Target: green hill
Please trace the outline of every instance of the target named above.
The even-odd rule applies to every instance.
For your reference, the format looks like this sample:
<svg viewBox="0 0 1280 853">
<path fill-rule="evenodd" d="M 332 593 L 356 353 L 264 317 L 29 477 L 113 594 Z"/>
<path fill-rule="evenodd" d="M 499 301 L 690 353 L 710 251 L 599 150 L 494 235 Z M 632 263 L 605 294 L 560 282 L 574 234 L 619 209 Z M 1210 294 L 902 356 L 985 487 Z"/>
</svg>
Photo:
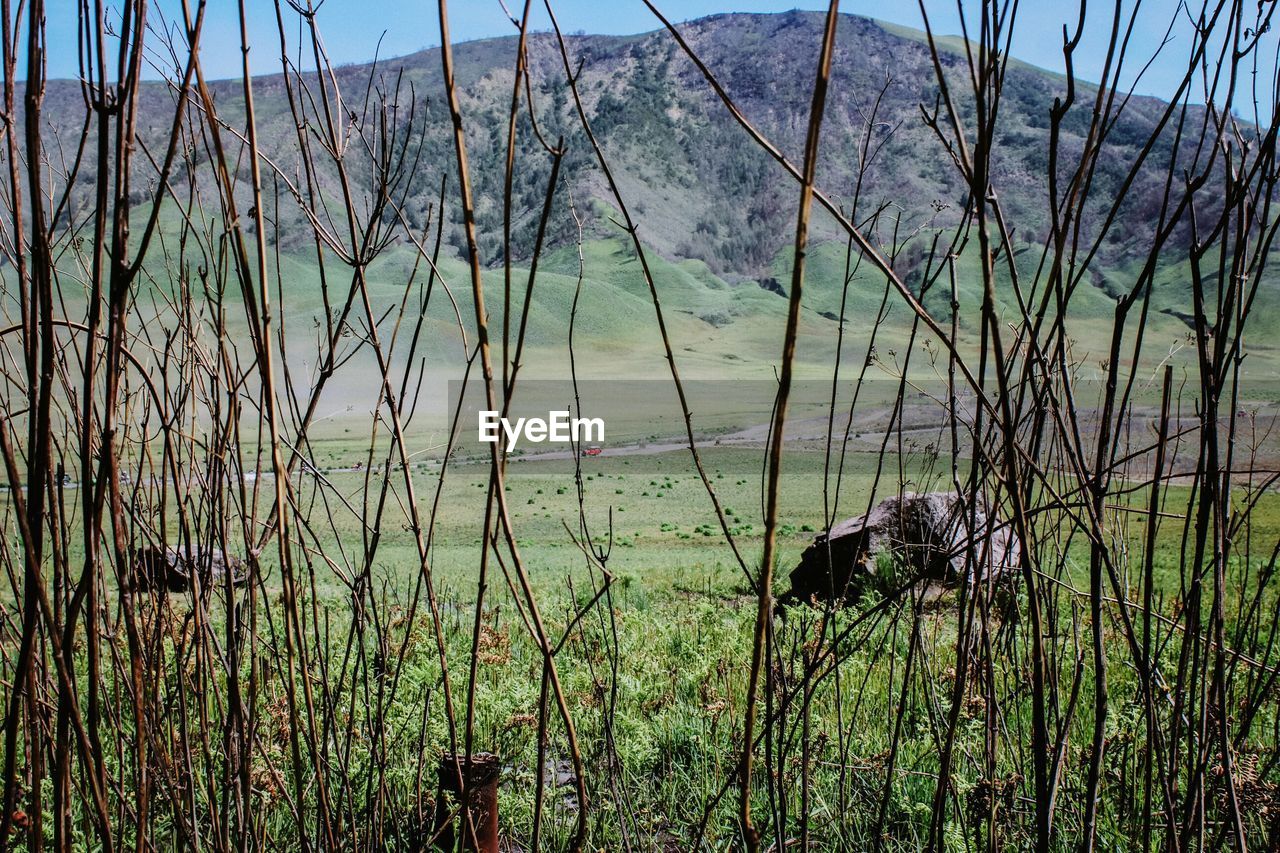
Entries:
<svg viewBox="0 0 1280 853">
<path fill-rule="evenodd" d="M 587 111 L 648 248 L 684 367 L 696 375 L 770 375 L 779 349 L 797 191 L 793 180 L 747 139 L 667 32 L 624 37 L 568 36 Z M 919 110 L 937 95 L 932 63 L 921 33 L 845 15 L 840 22 L 818 177 L 821 187 L 860 220 L 881 209 L 869 232 L 887 253 L 897 249 L 900 274 L 919 290 L 927 245 L 934 235 L 958 222 L 967 192 Z M 579 365 L 598 372 L 646 375 L 662 363 L 650 300 L 630 245 L 614 220 L 614 205 L 572 108 L 554 36 L 542 32 L 529 37 L 531 91 L 539 128 L 549 141 L 563 137 L 566 150 L 529 322 L 529 363 L 561 373 L 578 264 L 571 199 L 583 222 L 585 277 L 576 329 L 579 348 L 601 355 Z M 333 78 L 345 97 L 348 164 L 363 212 L 371 205 L 367 145 L 376 145 L 380 121 L 388 121 L 417 166 L 396 190 L 398 208 L 419 233 L 434 217 L 442 180 L 454 180 L 454 166 L 437 49 L 398 58 L 336 69 Z M 726 14 L 691 22 L 681 29 L 746 114 L 790 157 L 799 161 L 822 15 L 796 12 L 774 15 Z M 1020 267 L 1032 275 L 1048 230 L 1047 148 L 1049 107 L 1066 86 L 1062 77 L 1023 64 L 1009 64 L 992 178 L 1015 236 Z M 513 37 L 458 44 L 456 58 L 476 198 L 482 263 L 495 271 L 503 264 L 502 207 L 506 129 L 515 41 Z M 298 122 L 286 99 L 285 78 L 277 74 L 254 79 L 259 135 L 268 159 L 269 238 L 280 249 L 286 314 L 305 322 L 322 311 L 309 224 L 288 192 L 299 170 Z M 884 293 L 884 279 L 863 263 L 845 286 L 845 242 L 834 222 L 818 215 L 803 320 L 800 362 L 820 369 L 830 364 L 843 305 L 849 361 L 860 364 Z M 1105 346 L 1087 320 L 1111 316 L 1114 296 L 1131 287 L 1142 257 L 1135 254 L 1151 226 L 1173 140 L 1161 140 L 1135 184 L 1071 308 L 1082 361 Z M 552 162 L 522 118 L 513 202 L 513 298 L 518 306 Z M 1152 98 L 1134 98 L 1117 120 L 1093 181 L 1097 212 L 1113 197 L 1164 106 Z M 1186 336 L 1188 315 L 1186 275 L 1172 258 L 1159 275 L 1149 344 L 1156 360 Z M 56 80 L 48 85 L 46 138 L 63 146 L 84 124 L 80 84 Z M 415 260 L 412 248 L 400 238 L 369 268 L 379 309 L 398 303 Z M 472 316 L 454 191 L 445 195 L 446 246 L 441 272 L 457 297 L 465 327 Z M 166 84 L 150 83 L 144 95 L 143 138 L 154 149 L 167 132 L 174 92 Z M 962 333 L 975 331 L 982 289 L 973 251 L 958 261 Z M 340 196 L 333 170 L 321 168 L 313 193 L 322 224 L 341 234 Z M 453 306 L 440 297 L 432 309 L 431 353 L 443 354 L 460 341 Z M 213 83 L 220 116 L 232 127 L 244 117 L 238 81 Z M 1074 110 L 1064 122 L 1063 151 L 1079 149 L 1087 128 L 1087 110 Z M 905 339 L 909 313 L 892 297 L 883 342 Z M 1280 290 L 1268 283 L 1254 307 L 1262 323 L 1280 317 Z M 943 282 L 923 300 L 938 317 L 947 318 L 950 298 Z M 86 150 L 73 194 L 92 192 L 93 151 Z M 490 274 L 488 292 L 496 330 L 501 328 L 501 276 Z M 196 145 L 192 168 L 175 180 L 209 181 Z M 1254 350 L 1256 370 L 1276 364 L 1268 340 Z M 943 53 L 944 70 L 958 80 L 963 70 L 959 54 Z M 177 233 L 178 205 L 167 202 L 162 231 Z M 322 112 L 313 103 L 302 133 L 313 136 Z M 381 117 L 369 104 L 396 99 L 400 106 Z M 1008 289 L 1001 291 L 1002 311 L 1016 310 Z"/>
</svg>

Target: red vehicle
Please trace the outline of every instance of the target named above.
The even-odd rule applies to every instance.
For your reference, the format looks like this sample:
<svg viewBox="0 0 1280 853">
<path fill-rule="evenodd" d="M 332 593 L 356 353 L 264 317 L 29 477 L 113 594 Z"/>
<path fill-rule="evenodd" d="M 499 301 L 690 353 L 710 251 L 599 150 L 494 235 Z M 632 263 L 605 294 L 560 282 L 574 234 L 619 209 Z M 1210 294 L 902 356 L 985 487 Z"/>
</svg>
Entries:
<svg viewBox="0 0 1280 853">
<path fill-rule="evenodd" d="M 601 455 L 602 451 L 602 448 L 598 446 L 592 446 L 581 449 L 581 457 L 593 457 Z"/>
</svg>

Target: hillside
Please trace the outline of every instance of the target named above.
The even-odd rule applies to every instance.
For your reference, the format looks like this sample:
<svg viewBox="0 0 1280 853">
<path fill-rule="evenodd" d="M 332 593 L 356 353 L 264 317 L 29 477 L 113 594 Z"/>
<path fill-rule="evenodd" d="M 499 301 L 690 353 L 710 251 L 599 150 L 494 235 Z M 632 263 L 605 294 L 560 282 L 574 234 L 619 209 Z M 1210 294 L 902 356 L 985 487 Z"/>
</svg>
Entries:
<svg viewBox="0 0 1280 853">
<path fill-rule="evenodd" d="M 785 292 L 796 197 L 795 183 L 745 136 L 667 32 L 625 37 L 578 35 L 566 38 L 587 111 L 647 246 L 681 272 L 659 280 L 670 307 L 688 321 L 682 337 L 696 360 L 704 352 L 710 374 L 735 362 L 771 364 Z M 933 233 L 958 221 L 968 192 L 920 110 L 938 97 L 931 59 L 922 34 L 849 15 L 842 16 L 824 127 L 819 185 L 860 221 L 881 211 L 870 230 L 887 252 L 897 247 L 899 273 L 918 288 L 922 256 Z M 631 254 L 614 220 L 614 203 L 576 118 L 553 34 L 532 34 L 529 47 L 532 98 L 543 138 L 565 140 L 562 181 L 548 226 L 547 272 L 576 277 L 574 205 L 589 243 L 587 277 L 621 313 L 583 334 L 580 344 L 609 346 L 636 332 L 635 312 L 648 310 L 642 281 L 625 269 Z M 694 21 L 681 30 L 748 117 L 794 161 L 799 161 L 822 15 L 795 12 L 773 15 L 725 14 Z M 442 90 L 438 49 L 370 64 L 340 67 L 333 76 L 345 97 L 348 168 L 358 184 L 370 175 L 363 147 L 377 148 L 378 103 L 397 103 L 384 114 L 415 167 L 396 190 L 398 210 L 416 230 L 429 226 L 443 178 L 452 178 L 452 148 Z M 1048 111 L 1065 84 L 1057 75 L 1011 62 L 1005 86 L 992 178 L 1030 272 L 1048 231 Z M 504 162 L 515 36 L 458 44 L 456 54 L 484 265 L 501 266 Z M 288 106 L 285 78 L 276 73 L 254 79 L 259 135 L 269 159 L 268 196 L 282 200 L 269 214 L 270 239 L 305 269 L 314 251 L 309 227 L 290 196 L 287 182 L 298 174 L 298 122 Z M 1124 289 L 1137 261 L 1126 254 L 1155 219 L 1172 140 L 1156 147 L 1091 268 L 1073 310 L 1085 317 L 1108 315 L 1111 295 Z M 842 303 L 856 327 L 879 306 L 884 282 L 863 268 L 847 296 L 843 291 L 845 245 L 834 224 L 820 216 L 814 227 L 820 248 L 806 299 L 816 364 L 828 361 Z M 529 259 L 552 161 L 522 116 L 513 203 L 513 262 L 520 267 Z M 1164 105 L 1135 97 L 1117 120 L 1092 184 L 1099 211 L 1115 194 Z M 1154 297 L 1156 338 L 1172 345 L 1187 332 L 1188 311 L 1177 265 L 1171 262 Z M 49 138 L 64 147 L 79 134 L 84 112 L 78 83 L 51 83 L 47 108 Z M 530 331 L 535 348 L 562 342 L 568 296 L 551 287 L 534 296 L 552 301 Z M 144 138 L 167 134 L 173 89 L 157 82 L 145 93 Z M 1064 172 L 1083 143 L 1088 108 L 1068 113 L 1061 146 Z M 214 83 L 219 112 L 233 126 L 242 112 L 238 81 Z M 315 196 L 330 218 L 342 209 L 331 171 L 322 168 Z M 463 241 L 453 193 L 446 195 L 447 244 L 459 256 Z M 401 241 L 383 252 L 394 269 L 411 267 L 411 249 Z M 1273 287 L 1254 306 L 1261 318 L 1280 316 Z M 967 276 L 960 285 L 962 306 L 977 305 L 980 287 Z M 961 56 L 944 53 L 943 63 L 961 91 Z M 86 193 L 92 189 L 92 151 L 79 172 Z M 936 291 L 925 304 L 944 313 L 948 299 Z M 266 50 L 253 59 L 260 70 L 274 61 Z M 301 306 L 314 301 L 300 292 L 293 295 Z M 341 232 L 340 217 L 326 223 Z"/>
</svg>

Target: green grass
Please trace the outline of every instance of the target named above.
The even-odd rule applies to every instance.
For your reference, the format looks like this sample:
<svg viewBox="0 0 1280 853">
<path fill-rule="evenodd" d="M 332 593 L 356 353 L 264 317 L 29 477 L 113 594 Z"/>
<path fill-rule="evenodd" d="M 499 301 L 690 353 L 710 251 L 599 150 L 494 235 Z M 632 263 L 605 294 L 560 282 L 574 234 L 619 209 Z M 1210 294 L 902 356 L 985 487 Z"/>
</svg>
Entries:
<svg viewBox="0 0 1280 853">
<path fill-rule="evenodd" d="M 618 845 L 621 821 L 643 838 L 686 844 L 735 766 L 755 601 L 719 532 L 708 500 L 685 452 L 582 460 L 587 518 L 596 546 L 606 545 L 611 514 L 613 547 L 607 565 L 615 580 L 607 607 L 576 626 L 556 659 L 584 752 L 593 802 L 592 845 Z M 922 615 L 920 656 L 906 706 L 896 706 L 909 643 L 910 619 L 879 622 L 840 669 L 841 694 L 829 677 L 811 698 L 812 824 L 819 846 L 858 849 L 870 845 L 895 721 L 902 717 L 902 734 L 886 824 L 891 849 L 915 849 L 927 827 L 934 785 L 927 774 L 936 759 L 934 716 L 948 707 L 956 614 L 946 596 Z M 501 810 L 503 832 L 520 839 L 529 833 L 537 749 L 535 733 L 540 662 L 498 566 L 491 561 L 477 687 L 476 746 L 503 756 Z M 406 656 L 400 691 L 386 723 L 396 757 L 389 785 L 393 803 L 410 796 L 416 767 L 449 744 L 430 622 L 420 609 L 413 623 L 405 622 L 418 560 L 402 516 L 384 517 L 373 575 L 389 630 L 385 647 L 366 634 L 364 655 Z M 571 611 L 586 604 L 599 580 L 565 532 L 579 524 L 573 460 L 512 461 L 506 494 L 520 548 L 547 626 L 556 640 L 567 627 Z M 460 703 L 468 663 L 487 468 L 466 462 L 449 468 L 431 548 L 430 571 L 441 596 L 450 667 Z M 709 448 L 703 458 L 753 572 L 761 543 L 759 449 Z M 802 446 L 788 451 L 783 479 L 779 583 L 822 522 L 822 454 Z M 1136 686 L 1123 644 L 1108 625 L 1108 664 L 1112 705 L 1107 737 L 1119 745 L 1141 735 L 1141 718 L 1130 712 Z M 961 717 L 956 793 L 966 803 L 984 774 L 980 762 L 962 756 L 980 755 L 986 726 L 980 692 L 971 687 Z M 349 589 L 322 565 L 316 565 L 314 593 L 328 629 L 338 638 L 354 603 Z M 795 650 L 813 638 L 815 612 L 803 606 L 790 609 L 777 629 L 776 642 L 789 652 L 778 678 L 794 685 Z M 847 466 L 841 517 L 862 511 L 876 464 L 875 453 L 857 453 Z M 1007 725 L 1025 735 L 1030 703 L 1013 669 L 995 673 Z M 1064 768 L 1064 790 L 1081 785 L 1087 762 L 1089 715 L 1077 714 Z M 1157 558 L 1157 585 L 1167 599 L 1177 594 L 1176 522 L 1167 522 Z M 617 690 L 611 733 L 628 797 L 625 808 L 604 785 L 606 707 Z M 558 844 L 568 837 L 575 814 L 567 786 L 548 793 L 549 837 Z M 333 517 L 334 541 L 323 550 L 332 560 L 353 552 L 363 534 L 357 514 L 339 513 Z M 1268 496 L 1257 508 L 1251 535 L 1260 544 L 1280 537 L 1280 501 Z M 712 811 L 707 840 L 718 848 L 734 843 L 733 794 Z M 1086 582 L 1082 541 L 1067 548 L 1061 579 L 1080 589 Z M 1013 800 L 1000 828 L 1012 844 L 1027 832 L 1025 807 Z M 1105 802 L 1100 835 L 1109 844 L 1125 844 L 1124 828 Z M 1017 747 L 999 754 L 996 776 L 1006 780 L 1024 772 Z M 907 463 L 908 488 L 941 487 L 919 460 Z M 282 765 L 288 760 L 285 732 L 268 720 L 263 735 Z M 363 474 L 331 474 L 334 491 L 357 498 Z M 263 685 L 265 706 L 285 700 L 279 676 Z M 873 600 L 837 613 L 837 627 L 851 625 Z M 353 700 L 357 722 L 363 694 L 335 685 L 340 705 Z M 551 761 L 566 761 L 565 741 L 560 733 L 552 737 Z M 887 455 L 885 490 L 895 490 L 897 459 Z M 1070 839 L 1074 811 L 1062 810 L 1061 838 Z M 435 474 L 419 474 L 419 495 L 429 494 Z M 1171 489 L 1168 508 L 1182 506 L 1188 491 Z M 1141 518 L 1121 529 L 1137 546 Z M 951 824 L 948 848 L 962 849 L 958 825 Z M 756 813 L 768 814 L 766 787 L 760 785 Z M 1086 674 L 1080 707 L 1091 707 L 1091 682 Z M 1267 749 L 1259 743 L 1244 745 L 1242 755 Z M 1073 665 L 1068 654 L 1061 661 L 1064 679 Z M 996 614 L 991 628 L 998 633 L 1006 616 Z M 352 754 L 360 756 L 367 747 L 358 737 Z M 611 651 L 618 652 L 618 671 L 611 674 Z M 425 737 L 415 727 L 426 712 Z"/>
<path fill-rule="evenodd" d="M 756 600 L 726 541 L 686 450 L 581 460 L 587 524 L 595 548 L 607 548 L 612 597 L 572 630 L 556 659 L 590 773 L 593 845 L 618 847 L 623 823 L 641 838 L 687 846 L 708 805 L 735 771 Z M 399 501 L 389 500 L 375 531 L 363 473 L 340 470 L 385 454 L 386 436 L 369 441 L 370 361 L 363 355 L 333 380 L 310 436 L 309 457 L 331 484 L 322 495 L 305 477 L 297 495 L 315 529 L 301 602 L 315 630 L 313 656 L 349 667 L 326 675 L 332 698 L 356 733 L 347 747 L 356 772 L 369 770 L 374 715 L 365 685 L 387 683 L 372 670 L 403 653 L 406 667 L 382 725 L 391 761 L 387 795 L 394 811 L 412 803 L 418 769 L 449 746 L 432 625 L 421 607 L 409 618 L 421 562 Z M 921 649 L 904 706 L 898 706 L 910 635 L 909 619 L 876 623 L 838 670 L 811 698 L 812 822 L 817 845 L 859 850 L 871 846 L 892 731 L 901 719 L 902 737 L 889 797 L 887 829 L 892 849 L 916 849 L 929 822 L 938 717 L 949 709 L 956 624 L 953 601 L 946 597 L 921 617 Z M 703 460 L 750 573 L 756 574 L 763 540 L 760 434 L 752 446 L 711 443 L 767 422 L 786 300 L 750 281 L 725 282 L 699 262 L 670 263 L 654 256 L 653 267 L 682 374 L 693 384 L 694 431 L 704 443 Z M 679 437 L 682 431 L 646 287 L 626 246 L 615 240 L 586 243 L 576 367 L 585 380 L 643 379 L 609 408 L 607 449 Z M 526 631 L 502 564 L 489 562 L 477 687 L 476 746 L 503 756 L 503 832 L 524 839 L 531 829 L 541 655 Z M 838 326 L 826 315 L 839 310 L 844 247 L 828 242 L 813 252 L 801 331 L 797 385 L 782 481 L 777 590 L 825 517 L 820 432 Z M 588 603 L 601 579 L 565 530 L 580 530 L 574 459 L 512 458 L 506 496 L 523 562 L 551 636 L 560 640 L 575 609 Z M 438 594 L 455 702 L 464 701 L 488 470 L 465 422 L 463 441 L 445 476 L 427 558 Z M 855 423 L 835 520 L 864 511 L 878 465 L 884 468 L 877 494 L 948 487 L 950 472 L 921 449 L 900 463 L 893 443 L 879 456 L 884 416 L 894 399 L 909 323 L 898 299 L 876 342 L 879 355 L 858 411 L 875 415 Z M 561 250 L 544 263 L 535 291 L 524 380 L 568 375 L 567 318 L 577 284 L 577 252 Z M 421 354 L 429 364 L 459 365 L 464 348 L 443 283 L 454 289 L 468 342 L 476 335 L 463 265 L 447 257 L 428 310 Z M 430 375 L 426 401 L 407 434 L 418 497 L 424 507 L 433 499 L 447 427 L 444 381 L 461 375 L 457 368 Z M 281 316 L 291 337 L 290 366 L 306 374 L 312 330 L 322 308 L 317 273 L 304 259 L 284 257 L 279 271 Z M 1024 777 L 1029 705 L 1018 655 L 1006 655 L 993 676 L 1009 732 L 995 761 L 998 781 Z M 1115 744 L 1135 744 L 1143 735 L 1133 709 L 1137 686 L 1124 644 L 1109 622 L 1106 649 L 1112 702 L 1107 735 Z M 1095 377 L 1113 304 L 1102 288 L 1083 289 L 1069 321 L 1084 379 Z M 884 283 L 865 271 L 850 287 L 842 374 L 847 381 L 861 367 Z M 972 689 L 963 703 L 955 786 L 961 804 L 978 795 L 986 727 L 982 697 Z M 1079 535 L 1066 544 L 1055 572 L 1063 585 L 1056 637 L 1088 634 L 1087 602 L 1071 591 L 1087 588 L 1085 543 Z M 288 731 L 279 716 L 288 674 L 272 673 L 261 685 L 263 749 L 276 767 L 289 766 Z M 1165 520 L 1154 564 L 1164 611 L 1173 612 L 1181 591 L 1180 521 Z M 1280 536 L 1280 501 L 1268 494 L 1253 512 L 1254 554 L 1229 566 L 1231 584 L 1242 583 Z M 777 624 L 781 682 L 787 683 L 812 637 L 814 612 L 799 606 Z M 400 248 L 370 269 L 370 297 L 383 309 L 402 300 L 414 258 Z M 1086 770 L 1090 715 L 1081 711 L 1073 722 L 1062 776 L 1066 801 L 1078 796 Z M 946 369 L 918 349 L 912 358 L 909 420 L 937 429 L 939 413 L 913 396 Z M 707 840 L 718 849 L 735 843 L 733 795 L 712 808 Z M 1180 321 L 1159 313 L 1149 330 L 1149 352 L 1161 358 L 1186 332 Z M 551 844 L 563 844 L 575 816 L 562 788 L 548 796 Z M 270 548 L 263 556 L 268 603 L 261 616 L 279 632 L 280 569 Z M 290 831 L 282 793 L 263 775 L 260 793 L 274 833 Z M 981 297 L 971 256 L 957 263 L 961 308 L 970 317 Z M 1100 843 L 1126 846 L 1125 824 L 1111 799 L 1103 805 Z M 1027 803 L 1013 800 L 1000 830 L 1011 845 L 1027 838 Z M 1111 520 L 1128 542 L 1131 572 L 1141 551 L 1141 514 Z M 1142 363 L 1136 400 L 1138 421 L 1149 422 L 1158 395 Z M 501 271 L 488 270 L 490 322 L 496 339 L 502 330 Z M 367 612 L 375 600 L 384 638 L 369 630 L 346 642 L 353 613 Z M 1010 637 L 1026 604 L 1015 602 L 991 621 L 996 635 Z M 369 588 L 354 594 L 349 584 L 376 534 Z M 612 742 L 627 796 L 624 803 L 605 785 Z M 544 407 L 546 387 L 529 382 L 518 394 L 525 406 Z M 1269 378 L 1271 342 L 1261 341 L 1249 368 Z M 1273 406 L 1269 388 L 1250 385 L 1248 405 Z M 852 625 L 874 601 L 839 612 L 836 627 Z M 1180 514 L 1189 492 L 1181 484 L 1170 489 L 1168 508 Z M 565 738 L 553 724 L 552 761 L 566 760 Z M 1077 813 L 1066 807 L 1060 814 L 1064 850 Z M 730 381 L 732 394 L 704 394 L 706 380 Z M 1081 385 L 1076 403 L 1087 413 L 1097 386 Z M 1066 652 L 1056 659 L 1059 677 L 1070 678 L 1075 660 Z M 769 814 L 768 787 L 760 784 L 754 810 Z M 1271 745 L 1243 743 L 1242 756 L 1265 756 Z M 1078 705 L 1091 708 L 1093 686 L 1087 672 Z M 180 662 L 169 659 L 167 680 L 183 679 Z M 1182 640 L 1174 634 L 1164 660 L 1175 661 Z M 206 696 L 204 712 L 217 719 L 219 698 Z M 408 333 L 402 329 L 392 352 L 403 357 Z M 963 848 L 953 821 L 948 846 Z M 517 269 L 514 289 L 522 295 L 525 272 Z"/>
</svg>

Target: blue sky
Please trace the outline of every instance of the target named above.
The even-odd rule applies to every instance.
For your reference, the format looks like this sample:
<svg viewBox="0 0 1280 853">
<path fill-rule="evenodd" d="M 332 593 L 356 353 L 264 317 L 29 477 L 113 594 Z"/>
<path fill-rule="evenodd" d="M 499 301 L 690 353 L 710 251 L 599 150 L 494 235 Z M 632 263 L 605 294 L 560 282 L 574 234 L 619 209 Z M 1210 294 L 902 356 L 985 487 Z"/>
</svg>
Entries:
<svg viewBox="0 0 1280 853">
<path fill-rule="evenodd" d="M 317 18 L 331 58 L 340 64 L 371 59 L 381 42 L 382 57 L 406 54 L 440 42 L 436 3 L 429 0 L 325 0 Z M 1163 95 L 1171 92 L 1181 74 L 1177 66 L 1190 44 L 1190 24 L 1175 0 L 1143 0 L 1133 38 L 1134 56 L 1142 56 L 1121 79 L 1127 85 L 1164 38 L 1172 20 L 1176 21 L 1166 56 L 1146 70 L 1136 89 L 1142 94 Z M 1061 46 L 1063 23 L 1075 24 L 1080 6 L 1071 0 L 1022 0 L 1012 53 L 1019 59 L 1059 72 L 1063 70 Z M 639 0 L 556 0 L 552 3 L 563 30 L 618 34 L 645 32 L 660 25 Z M 239 23 L 234 0 L 209 0 L 203 49 L 206 72 L 211 78 L 239 75 Z M 657 0 L 657 4 L 671 20 L 682 21 L 725 11 L 776 12 L 795 8 L 825 10 L 823 0 Z M 498 0 L 455 0 L 450 6 L 451 29 L 455 41 L 511 34 L 515 31 Z M 50 77 L 78 77 L 74 4 L 63 0 L 49 10 Z M 1113 6 L 1108 2 L 1089 3 L 1084 36 L 1075 59 L 1078 76 L 1096 81 L 1104 58 Z M 278 41 L 273 0 L 247 0 L 250 16 L 250 40 L 261 48 L 250 53 L 254 73 L 278 71 Z M 923 23 L 915 0 L 842 2 L 841 11 L 917 27 Z M 934 29 L 940 35 L 960 32 L 955 0 L 925 0 Z M 550 27 L 540 0 L 536 0 L 533 29 Z M 176 0 L 158 0 L 156 11 L 171 14 L 182 7 Z M 518 13 L 522 0 L 507 0 L 508 7 Z M 1266 48 L 1274 54 L 1277 39 L 1270 37 Z M 1127 15 L 1134 0 L 1121 0 Z"/>
</svg>

